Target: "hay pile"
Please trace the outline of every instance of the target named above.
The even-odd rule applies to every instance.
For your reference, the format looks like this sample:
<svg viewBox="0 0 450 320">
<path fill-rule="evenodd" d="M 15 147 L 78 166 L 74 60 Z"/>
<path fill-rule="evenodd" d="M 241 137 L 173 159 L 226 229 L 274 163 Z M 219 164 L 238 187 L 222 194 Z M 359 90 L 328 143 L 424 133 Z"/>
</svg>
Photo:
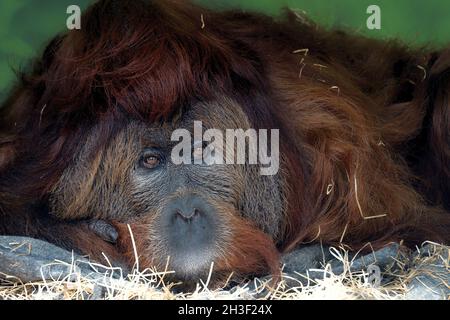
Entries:
<svg viewBox="0 0 450 320">
<path fill-rule="evenodd" d="M 309 269 L 302 273 L 283 273 L 282 281 L 274 287 L 269 286 L 270 278 L 253 280 L 227 289 L 209 289 L 209 278 L 199 282 L 194 292 L 184 293 L 174 293 L 172 289 L 177 285 L 173 283 L 166 283 L 165 278 L 170 271 L 145 270 L 141 272 L 134 270 L 128 275 L 123 275 L 120 269 L 90 263 L 90 266 L 94 271 L 90 274 L 81 273 L 76 265 L 80 261 L 73 260 L 71 264 L 56 260 L 52 264 L 56 266 L 63 265 L 71 271 L 64 276 L 56 279 L 26 283 L 22 283 L 15 278 L 4 275 L 0 287 L 0 299 L 63 299 L 74 300 L 97 299 L 115 300 L 142 299 L 223 299 L 237 300 L 242 299 L 332 299 L 344 300 L 367 299 L 387 299 L 392 300 L 401 299 L 450 299 L 449 280 L 450 276 L 449 259 L 450 247 L 433 244 L 428 244 L 407 259 L 403 256 L 394 258 L 395 266 L 382 271 L 383 280 L 381 284 L 374 284 L 365 270 L 354 271 L 353 265 L 358 261 L 342 248 L 329 248 L 329 252 L 334 256 L 334 262 L 323 264 L 321 268 Z"/>
</svg>

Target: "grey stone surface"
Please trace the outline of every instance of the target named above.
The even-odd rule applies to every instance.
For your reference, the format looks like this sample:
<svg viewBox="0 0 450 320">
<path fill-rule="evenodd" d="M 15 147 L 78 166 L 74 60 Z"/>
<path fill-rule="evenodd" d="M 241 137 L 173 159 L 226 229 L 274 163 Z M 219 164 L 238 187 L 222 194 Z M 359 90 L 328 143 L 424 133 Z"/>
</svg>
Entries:
<svg viewBox="0 0 450 320">
<path fill-rule="evenodd" d="M 351 272 L 366 271 L 378 268 L 381 274 L 378 285 L 384 285 L 393 280 L 395 274 L 411 273 L 410 279 L 406 281 L 407 287 L 406 299 L 417 300 L 447 300 L 450 296 L 450 284 L 449 249 L 439 246 L 428 244 L 422 247 L 419 251 L 411 252 L 404 250 L 397 244 L 393 243 L 377 251 L 363 255 L 349 256 Z M 322 247 L 318 244 L 305 247 L 302 247 L 284 256 L 282 261 L 285 265 L 284 274 L 296 280 L 287 281 L 289 285 L 295 286 L 299 282 L 306 285 L 307 279 L 298 274 L 307 274 L 309 279 L 313 281 L 328 275 L 321 271 L 314 271 L 310 269 L 323 269 L 325 265 L 329 265 L 333 273 L 338 275 L 345 271 L 344 265 L 330 253 L 330 247 Z M 435 250 L 440 250 L 437 255 Z M 397 262 L 401 260 L 401 265 Z"/>
<path fill-rule="evenodd" d="M 121 275 L 108 269 L 101 269 L 95 268 L 83 257 L 67 251 L 44 241 L 24 237 L 0 236 L 0 280 L 8 275 L 8 282 L 20 281 L 25 282 L 47 280 L 70 279 L 79 275 L 97 280 L 98 285 L 94 290 L 94 294 L 87 298 L 96 299 L 102 299 L 110 278 L 104 274 L 109 274 L 114 279 Z M 420 251 L 406 252 L 397 244 L 392 244 L 370 254 L 350 256 L 351 265 L 350 272 L 367 271 L 374 267 L 382 273 L 377 285 L 388 283 L 392 279 L 388 276 L 400 272 L 413 271 L 411 278 L 407 282 L 408 290 L 406 299 L 448 299 L 450 295 L 450 287 L 449 252 L 448 248 L 441 249 L 436 255 L 436 247 L 430 244 L 422 247 Z M 305 284 L 309 281 L 299 274 L 307 275 L 310 280 L 322 278 L 328 275 L 320 270 L 327 264 L 334 274 L 340 274 L 346 271 L 341 261 L 335 257 L 339 251 L 331 248 L 318 245 L 311 245 L 302 247 L 284 256 L 282 262 L 284 266 L 283 273 L 293 280 L 285 280 L 288 286 L 298 286 L 299 282 Z M 255 289 L 251 282 L 249 287 L 250 291 Z M 260 297 L 264 295 L 264 291 L 259 293 Z M 400 259 L 402 264 L 397 264 Z M 126 270 L 121 270 L 126 274 Z"/>
<path fill-rule="evenodd" d="M 409 290 L 406 295 L 406 299 L 421 300 L 441 300 L 450 298 L 450 278 L 449 249 L 445 250 L 441 250 L 436 254 L 436 247 L 430 244 L 421 247 L 420 252 L 414 254 L 413 259 L 412 257 L 414 271 L 416 275 L 409 281 L 408 286 Z"/>
<path fill-rule="evenodd" d="M 28 282 L 45 280 L 58 280 L 67 279 L 73 282 L 78 274 L 89 278 L 104 277 L 105 273 L 113 271 L 96 266 L 96 268 L 85 258 L 44 241 L 25 237 L 7 236 L 0 236 L 0 279 L 5 279 L 9 282 Z M 112 277 L 118 277 L 114 273 Z"/>
</svg>

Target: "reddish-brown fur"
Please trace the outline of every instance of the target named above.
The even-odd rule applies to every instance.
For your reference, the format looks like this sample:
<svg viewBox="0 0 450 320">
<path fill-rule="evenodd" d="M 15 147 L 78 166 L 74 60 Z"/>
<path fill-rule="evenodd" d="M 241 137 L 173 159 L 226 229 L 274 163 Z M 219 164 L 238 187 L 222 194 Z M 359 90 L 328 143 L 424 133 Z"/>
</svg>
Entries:
<svg viewBox="0 0 450 320">
<path fill-rule="evenodd" d="M 228 213 L 236 234 L 233 247 L 225 259 L 217 262 L 219 272 L 233 270 L 243 273 L 276 269 L 279 251 L 288 251 L 301 244 L 317 240 L 332 244 L 343 242 L 356 249 L 369 241 L 380 246 L 391 240 L 404 240 L 412 245 L 424 240 L 448 242 L 449 238 L 450 156 L 450 102 L 450 51 L 412 50 L 393 42 L 382 42 L 336 32 L 328 32 L 296 20 L 292 12 L 280 23 L 262 15 L 233 12 L 218 13 L 177 1 L 101 1 L 83 15 L 83 30 L 66 33 L 51 43 L 32 73 L 26 75 L 0 112 L 0 234 L 24 234 L 71 246 L 100 259 L 102 250 L 111 257 L 122 254 L 134 260 L 127 225 L 117 224 L 121 236 L 118 248 L 106 244 L 98 251 L 101 240 L 94 235 L 75 226 L 71 229 L 50 217 L 43 218 L 49 193 L 65 169 L 80 151 L 79 141 L 83 141 L 90 126 L 99 125 L 102 135 L 93 149 L 100 148 L 121 129 L 126 118 L 135 118 L 149 123 L 170 118 L 192 99 L 209 99 L 219 94 L 232 97 L 239 103 L 255 128 L 281 128 L 281 151 L 287 162 L 289 193 L 282 234 L 279 239 L 271 239 L 235 213 Z M 145 220 L 132 225 L 138 249 L 146 252 Z M 142 265 L 151 265 L 151 252 L 142 258 Z M 206 23 L 202 29 L 201 15 Z"/>
<path fill-rule="evenodd" d="M 239 213 L 230 208 L 221 208 L 221 215 L 226 216 L 229 222 L 233 227 L 232 229 L 234 234 L 232 242 L 221 256 L 223 257 L 214 262 L 214 277 L 215 281 L 226 281 L 232 272 L 235 276 L 244 276 L 250 274 L 263 274 L 268 271 L 277 276 L 279 273 L 279 253 L 273 241 L 270 237 L 260 230 L 251 222 L 239 217 Z M 133 265 L 137 262 L 142 268 L 156 267 L 160 270 L 164 270 L 165 264 L 170 261 L 170 257 L 167 257 L 168 261 L 161 263 L 159 258 L 153 256 L 158 253 L 152 252 L 152 247 L 148 240 L 148 235 L 149 225 L 154 222 L 149 218 L 137 220 L 135 223 L 128 225 L 115 221 L 114 224 L 120 234 L 118 246 L 120 252 L 124 252 L 129 265 Z M 135 245 L 136 252 L 133 250 Z"/>
</svg>

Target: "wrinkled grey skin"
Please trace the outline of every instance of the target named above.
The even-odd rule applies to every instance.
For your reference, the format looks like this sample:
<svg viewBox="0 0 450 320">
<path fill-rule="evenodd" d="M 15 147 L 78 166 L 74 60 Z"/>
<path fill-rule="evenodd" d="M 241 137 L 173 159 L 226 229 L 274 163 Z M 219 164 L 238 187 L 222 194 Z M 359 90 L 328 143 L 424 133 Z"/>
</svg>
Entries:
<svg viewBox="0 0 450 320">
<path fill-rule="evenodd" d="M 86 298 L 95 299 L 102 298 L 108 277 L 104 276 L 105 272 L 111 272 L 97 267 L 92 267 L 88 261 L 67 251 L 45 242 L 30 238 L 6 236 L 0 236 L 0 270 L 2 271 L 0 279 L 8 274 L 8 282 L 24 282 L 67 278 L 72 279 L 77 272 L 83 276 L 99 280 L 94 294 Z M 400 271 L 396 261 L 402 255 L 401 261 L 411 261 L 407 268 L 412 268 L 417 271 L 417 275 L 408 282 L 408 292 L 405 298 L 410 299 L 446 300 L 450 294 L 448 286 L 450 276 L 445 263 L 449 258 L 448 254 L 441 259 L 437 258 L 433 261 L 423 262 L 423 258 L 428 256 L 432 249 L 431 245 L 424 246 L 420 251 L 414 253 L 407 257 L 400 250 L 398 244 L 392 244 L 371 254 L 349 258 L 354 258 L 351 268 L 351 272 L 366 271 L 369 266 L 374 265 L 378 266 L 382 272 L 381 285 L 389 283 L 391 278 L 385 275 L 384 272 L 395 273 Z M 343 265 L 330 252 L 329 248 L 323 248 L 319 245 L 312 245 L 300 248 L 284 256 L 282 262 L 284 266 L 283 274 L 296 280 L 287 281 L 288 285 L 298 287 L 300 283 L 306 284 L 306 279 L 297 274 L 308 275 L 311 280 L 322 279 L 327 274 L 317 271 L 313 271 L 309 269 L 322 269 L 324 265 L 329 264 L 334 274 L 339 274 L 343 272 Z M 59 263 L 55 264 L 56 260 L 68 263 L 67 267 Z M 264 292 L 255 293 L 255 297 L 264 296 Z M 254 282 L 250 282 L 249 286 L 251 291 Z M 124 277 L 127 270 L 122 270 Z M 119 276 L 119 271 L 112 276 Z M 75 270 L 69 266 L 76 265 Z"/>
<path fill-rule="evenodd" d="M 94 128 L 87 141 L 79 142 L 85 146 L 74 160 L 75 165 L 67 168 L 51 193 L 50 202 L 50 210 L 54 216 L 65 220 L 88 219 L 115 220 L 124 223 L 148 224 L 148 229 L 142 237 L 146 241 L 145 246 L 158 261 L 154 261 L 156 266 L 164 267 L 169 255 L 171 266 L 184 278 L 193 277 L 208 272 L 211 262 L 222 258 L 229 251 L 234 235 L 232 225 L 229 221 L 229 214 L 238 214 L 254 222 L 277 242 L 282 225 L 286 205 L 284 181 L 281 173 L 271 176 L 261 176 L 259 165 L 239 164 L 173 164 L 171 157 L 172 150 L 180 141 L 171 141 L 171 135 L 175 129 L 187 129 L 190 133 L 194 144 L 194 121 L 202 121 L 203 133 L 208 129 L 220 129 L 225 134 L 225 129 L 241 129 L 246 130 L 252 127 L 246 116 L 236 102 L 226 97 L 221 97 L 214 101 L 194 104 L 187 112 L 169 123 L 165 123 L 149 125 L 133 120 L 111 140 L 106 148 L 93 155 L 89 152 L 100 134 Z M 181 250 L 179 245 L 171 244 L 171 236 L 179 231 L 166 227 L 165 219 L 167 215 L 166 211 L 179 197 L 200 196 L 211 208 L 212 228 L 206 228 L 213 240 L 201 243 L 193 241 Z M 143 157 L 157 152 L 161 159 L 160 165 L 153 169 L 145 168 L 141 162 Z"/>
</svg>

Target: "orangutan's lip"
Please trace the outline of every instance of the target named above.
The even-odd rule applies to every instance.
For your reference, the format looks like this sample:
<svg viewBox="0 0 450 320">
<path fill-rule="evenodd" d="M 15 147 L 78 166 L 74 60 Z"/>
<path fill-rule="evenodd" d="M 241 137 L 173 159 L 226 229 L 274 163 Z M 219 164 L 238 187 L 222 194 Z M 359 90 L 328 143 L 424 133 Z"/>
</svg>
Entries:
<svg viewBox="0 0 450 320">
<path fill-rule="evenodd" d="M 212 248 L 206 248 L 208 249 L 199 250 L 188 252 L 184 252 L 170 257 L 169 262 L 169 269 L 175 271 L 175 276 L 183 278 L 194 278 L 204 273 L 209 269 L 215 258 L 215 253 L 216 251 Z"/>
</svg>

